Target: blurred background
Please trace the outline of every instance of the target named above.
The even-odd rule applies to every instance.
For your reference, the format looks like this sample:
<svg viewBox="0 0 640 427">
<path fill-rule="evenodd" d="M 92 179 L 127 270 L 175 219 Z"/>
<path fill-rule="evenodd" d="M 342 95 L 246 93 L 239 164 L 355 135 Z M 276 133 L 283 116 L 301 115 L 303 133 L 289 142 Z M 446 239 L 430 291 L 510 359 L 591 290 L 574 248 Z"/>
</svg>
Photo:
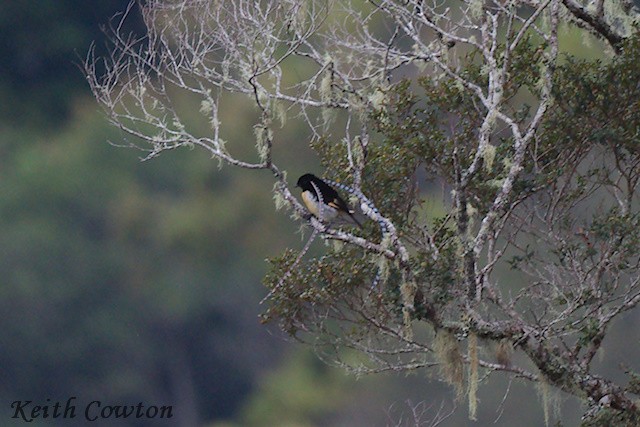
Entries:
<svg viewBox="0 0 640 427">
<path fill-rule="evenodd" d="M 543 413 L 535 389 L 526 383 L 496 377 L 480 384 L 479 422 L 468 421 L 465 402 L 455 402 L 451 390 L 425 371 L 409 376 L 381 375 L 357 379 L 320 362 L 308 348 L 289 341 L 273 327 L 259 324 L 260 300 L 266 293 L 260 281 L 267 268 L 265 258 L 279 254 L 285 247 L 301 248 L 304 244 L 296 224 L 275 210 L 270 191 L 273 184 L 266 172 L 248 172 L 222 167 L 202 151 L 185 149 L 171 152 L 147 162 L 140 162 L 141 152 L 112 146 L 127 140 L 125 135 L 108 125 L 92 97 L 79 67 L 93 40 L 98 54 L 106 52 L 101 25 L 127 6 L 128 0 L 42 0 L 35 2 L 13 0 L 0 2 L 0 302 L 0 425 L 16 425 L 24 422 L 12 419 L 11 401 L 20 400 L 63 402 L 76 395 L 79 407 L 95 399 L 107 404 L 174 405 L 173 418 L 168 421 L 113 420 L 103 425 L 252 426 L 365 426 L 412 425 L 411 410 L 423 411 L 425 421 L 457 404 L 458 412 L 441 425 L 543 426 Z M 289 171 L 290 180 L 309 169 L 321 173 L 300 129 L 293 126 L 281 130 L 278 163 Z M 238 123 L 228 140 L 251 140 L 254 134 L 248 117 L 244 124 L 242 105 L 223 112 Z M 578 425 L 579 403 L 559 394 L 556 400 L 565 425 Z M 602 55 L 566 34 L 565 50 L 598 56 Z M 84 420 L 35 420 L 31 425 L 86 425 Z M 637 339 L 638 333 L 631 328 L 609 338 Z"/>
</svg>

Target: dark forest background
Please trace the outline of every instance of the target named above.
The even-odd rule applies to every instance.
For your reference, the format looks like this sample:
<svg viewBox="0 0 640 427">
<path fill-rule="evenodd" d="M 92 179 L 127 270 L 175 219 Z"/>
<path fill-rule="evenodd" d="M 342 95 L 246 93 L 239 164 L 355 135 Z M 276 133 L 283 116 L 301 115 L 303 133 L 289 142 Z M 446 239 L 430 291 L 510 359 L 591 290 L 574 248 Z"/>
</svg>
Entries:
<svg viewBox="0 0 640 427">
<path fill-rule="evenodd" d="M 277 330 L 259 324 L 260 301 L 266 292 L 259 282 L 267 267 L 265 258 L 304 244 L 295 223 L 274 209 L 267 172 L 238 173 L 197 150 L 180 150 L 140 163 L 142 153 L 109 145 L 126 143 L 128 137 L 109 125 L 91 96 L 79 65 L 94 41 L 98 54 L 107 52 L 101 27 L 127 6 L 128 0 L 41 0 L 37 2 L 14 0 L 0 2 L 0 291 L 0 424 L 18 425 L 10 406 L 14 400 L 63 401 L 75 395 L 80 405 L 96 399 L 108 404 L 174 405 L 174 418 L 165 425 L 196 426 L 367 426 L 404 425 L 410 407 L 422 403 L 435 412 L 443 402 L 446 407 L 453 405 L 453 393 L 424 372 L 408 377 L 381 376 L 356 379 L 319 361 L 308 348 L 289 342 Z M 542 410 L 532 388 L 517 382 L 512 385 L 504 408 L 500 405 L 509 380 L 495 379 L 481 385 L 480 425 L 542 425 Z M 282 130 L 279 162 L 288 167 L 290 179 L 318 166 L 313 154 L 294 127 Z M 250 122 L 243 123 L 243 105 L 221 113 L 238 124 L 230 140 L 254 137 Z M 576 425 L 577 402 L 559 397 L 566 425 Z M 84 420 L 37 420 L 30 425 L 85 425 Z M 464 408 L 444 425 L 469 425 Z M 122 420 L 117 425 L 142 425 L 139 420 Z M 580 41 L 567 38 L 575 51 L 581 48 Z"/>
</svg>

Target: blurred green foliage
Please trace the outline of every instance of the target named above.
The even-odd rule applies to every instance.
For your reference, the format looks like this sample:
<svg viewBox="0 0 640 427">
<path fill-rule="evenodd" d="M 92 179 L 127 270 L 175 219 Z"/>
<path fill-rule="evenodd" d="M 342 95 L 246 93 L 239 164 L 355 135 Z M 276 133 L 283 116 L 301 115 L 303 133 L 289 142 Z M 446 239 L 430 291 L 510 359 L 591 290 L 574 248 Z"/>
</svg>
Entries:
<svg viewBox="0 0 640 427">
<path fill-rule="evenodd" d="M 267 375 L 261 382 L 254 395 L 246 403 L 241 420 L 241 425 L 249 427 L 323 425 L 327 425 L 327 420 L 333 410 L 348 397 L 350 391 L 353 387 L 353 383 L 337 369 L 328 366 L 318 359 L 316 355 L 310 352 L 299 352 L 289 357 L 280 369 L 275 370 Z"/>
<path fill-rule="evenodd" d="M 0 342 L 0 398 L 7 403 L 21 398 L 44 402 L 78 397 L 80 406 L 94 399 L 118 403 L 144 402 L 175 405 L 175 418 L 166 425 L 196 425 L 204 421 L 234 418 L 245 396 L 257 385 L 258 375 L 275 364 L 285 342 L 272 336 L 258 323 L 259 301 L 264 293 L 259 284 L 266 266 L 263 257 L 299 240 L 289 219 L 274 214 L 270 183 L 261 172 L 249 176 L 224 168 L 201 151 L 183 150 L 140 164 L 143 153 L 112 147 L 106 142 L 127 143 L 127 136 L 108 125 L 88 93 L 88 88 L 77 65 L 94 39 L 98 50 L 106 43 L 99 29 L 113 14 L 124 9 L 129 0 L 94 2 L 43 1 L 36 8 L 19 1 L 0 4 L 0 47 L 6 68 L 0 69 L 0 96 L 4 100 L 0 113 L 0 262 L 0 308 L 4 318 Z M 230 101 L 221 118 L 239 122 L 230 139 L 250 141 L 246 147 L 229 147 L 236 152 L 252 152 L 250 114 L 238 99 Z M 310 157 L 280 145 L 275 148 L 281 158 L 301 160 L 300 173 Z M 279 139 L 295 142 L 299 127 L 277 131 Z M 82 421 L 63 420 L 46 424 L 81 425 Z M 8 403 L 0 412 L 5 421 L 12 413 Z M 140 425 L 137 420 L 120 425 Z"/>
<path fill-rule="evenodd" d="M 258 322 L 259 280 L 265 269 L 264 254 L 297 239 L 289 222 L 272 214 L 271 185 L 260 176 L 245 177 L 228 168 L 219 171 L 218 164 L 199 151 L 180 151 L 140 164 L 139 153 L 108 146 L 107 139 L 121 144 L 127 137 L 110 126 L 99 113 L 77 65 L 94 39 L 99 52 L 106 44 L 100 29 L 115 13 L 124 10 L 129 0 L 86 2 L 61 0 L 39 2 L 38 7 L 18 1 L 0 4 L 0 48 L 5 66 L 0 71 L 0 178 L 0 245 L 3 255 L 0 261 L 0 306 L 4 320 L 0 343 L 0 395 L 3 401 L 77 398 L 121 402 L 156 402 L 176 405 L 176 417 L 171 424 L 194 425 L 204 420 L 231 418 L 261 372 L 274 364 L 284 342 L 272 338 Z M 234 139 L 252 139 L 251 127 L 238 125 Z M 230 105 L 224 118 L 238 119 L 236 108 Z M 11 413 L 8 404 L 1 413 Z"/>
<path fill-rule="evenodd" d="M 219 171 L 206 155 L 188 150 L 140 164 L 133 151 L 119 150 L 104 143 L 108 139 L 122 138 L 97 115 L 82 105 L 69 128 L 54 137 L 41 137 L 16 145 L 3 160 L 0 195 L 1 246 L 4 254 L 0 261 L 0 308 L 5 316 L 0 354 L 3 397 L 27 396 L 31 399 L 62 398 L 81 392 L 79 397 L 137 401 L 154 399 L 182 406 L 179 413 L 187 417 L 217 418 L 231 416 L 240 396 L 250 388 L 256 370 L 252 352 L 236 351 L 241 342 L 246 342 L 268 362 L 277 354 L 277 343 L 259 328 L 255 314 L 260 291 L 256 285 L 265 267 L 258 250 L 246 253 L 247 248 L 263 243 L 254 240 L 257 229 L 243 226 L 260 220 L 255 205 L 271 206 L 270 196 L 254 178 L 240 184 L 230 170 Z M 261 234 L 279 248 L 283 222 L 272 223 Z"/>
</svg>

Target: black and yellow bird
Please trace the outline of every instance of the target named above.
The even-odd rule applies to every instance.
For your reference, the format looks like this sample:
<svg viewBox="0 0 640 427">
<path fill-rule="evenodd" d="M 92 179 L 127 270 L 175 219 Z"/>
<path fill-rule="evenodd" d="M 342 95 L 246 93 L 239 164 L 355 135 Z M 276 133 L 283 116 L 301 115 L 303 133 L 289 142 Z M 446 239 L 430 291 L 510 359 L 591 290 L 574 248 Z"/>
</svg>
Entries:
<svg viewBox="0 0 640 427">
<path fill-rule="evenodd" d="M 309 212 L 317 218 L 330 221 L 340 216 L 347 216 L 360 227 L 362 228 L 362 224 L 353 216 L 354 211 L 349 209 L 348 205 L 340 196 L 337 191 L 321 179 L 312 174 L 305 174 L 300 177 L 297 182 L 297 187 L 302 188 L 302 199 Z M 322 200 L 322 205 L 318 202 Z"/>
</svg>

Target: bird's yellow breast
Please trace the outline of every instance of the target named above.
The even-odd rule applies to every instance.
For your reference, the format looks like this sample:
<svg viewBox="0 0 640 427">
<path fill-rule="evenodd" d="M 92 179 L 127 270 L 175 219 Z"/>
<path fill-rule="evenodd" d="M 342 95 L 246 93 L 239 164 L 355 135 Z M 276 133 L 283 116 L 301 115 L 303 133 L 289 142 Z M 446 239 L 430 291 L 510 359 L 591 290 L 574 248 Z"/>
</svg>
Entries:
<svg viewBox="0 0 640 427">
<path fill-rule="evenodd" d="M 313 193 L 309 191 L 302 191 L 302 199 L 309 212 L 318 218 L 324 220 L 336 218 L 338 211 L 332 207 L 326 204 L 323 204 L 321 212 L 320 211 L 319 204 L 315 197 Z"/>
</svg>

